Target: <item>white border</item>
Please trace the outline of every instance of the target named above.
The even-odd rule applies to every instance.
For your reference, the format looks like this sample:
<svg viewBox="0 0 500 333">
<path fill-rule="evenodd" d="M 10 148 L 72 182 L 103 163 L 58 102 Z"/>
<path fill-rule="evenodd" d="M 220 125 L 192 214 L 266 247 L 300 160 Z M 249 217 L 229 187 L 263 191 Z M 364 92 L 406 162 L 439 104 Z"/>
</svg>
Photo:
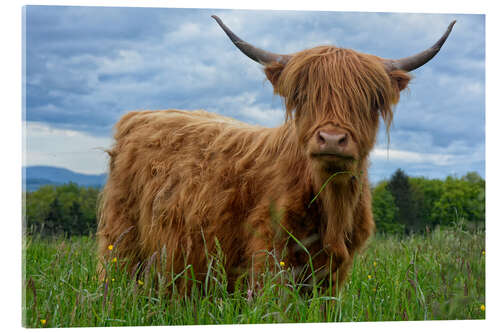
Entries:
<svg viewBox="0 0 500 333">
<path fill-rule="evenodd" d="M 2 326 L 7 329 L 21 330 L 21 227 L 21 163 L 22 159 L 21 132 L 21 21 L 22 5 L 58 5 L 197 8 L 270 9 L 389 12 L 452 13 L 486 14 L 487 53 L 486 60 L 486 146 L 487 158 L 486 169 L 487 191 L 487 278 L 487 321 L 467 321 L 419 322 L 402 323 L 400 322 L 343 324 L 243 325 L 237 329 L 245 331 L 285 329 L 290 330 L 316 329 L 323 330 L 340 329 L 344 331 L 395 331 L 420 332 L 424 330 L 435 330 L 473 331 L 498 326 L 498 302 L 495 296 L 500 294 L 495 278 L 497 273 L 498 243 L 495 238 L 498 234 L 498 200 L 497 141 L 499 109 L 493 97 L 498 96 L 497 80 L 498 66 L 493 60 L 500 59 L 496 34 L 500 31 L 498 14 L 493 1 L 414 1 L 410 2 L 381 0 L 377 1 L 335 1 L 329 2 L 317 0 L 298 1 L 230 1 L 216 0 L 204 1 L 149 1 L 127 0 L 113 1 L 109 0 L 89 1 L 53 0 L 51 1 L 8 1 L 2 3 L 0 25 L 1 41 L 8 44 L 3 47 L 1 65 L 2 81 L 2 101 L 8 100 L 3 105 L 1 127 L 3 153 L 2 169 L 3 181 L 1 201 L 3 207 L 7 208 L 7 214 L 3 214 L 3 227 L 0 240 L 2 248 L 2 270 L 0 287 L 2 292 L 0 314 Z M 233 326 L 204 326 L 202 330 L 233 331 Z M 130 331 L 143 330 L 165 330 L 165 327 L 125 328 Z M 174 327 L 176 331 L 187 331 L 201 329 L 195 326 Z M 107 331 L 113 331 L 124 328 L 108 328 Z"/>
</svg>

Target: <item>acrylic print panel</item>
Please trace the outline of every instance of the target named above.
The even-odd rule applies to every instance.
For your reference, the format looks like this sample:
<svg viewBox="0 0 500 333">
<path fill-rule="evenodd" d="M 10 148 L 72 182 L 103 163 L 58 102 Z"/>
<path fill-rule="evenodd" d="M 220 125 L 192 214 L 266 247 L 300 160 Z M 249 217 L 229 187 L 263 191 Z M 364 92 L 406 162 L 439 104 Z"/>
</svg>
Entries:
<svg viewBox="0 0 500 333">
<path fill-rule="evenodd" d="M 23 13 L 25 62 L 24 83 L 25 158 L 23 162 L 25 210 L 24 219 L 23 326 L 28 327 L 150 326 L 163 325 L 446 320 L 450 319 L 485 319 L 485 250 L 484 243 L 485 129 L 485 15 L 345 12 L 95 7 L 26 6 Z M 407 75 L 402 71 L 389 75 L 378 57 L 398 60 L 433 46 L 453 20 L 457 21 L 440 52 L 426 64 Z M 217 15 L 232 31 L 247 42 L 278 55 L 273 64 L 264 66 L 239 51 L 211 15 Z M 402 90 L 397 106 L 391 107 L 409 79 L 409 89 Z M 183 112 L 149 112 L 168 109 L 191 110 Z M 265 63 L 270 54 L 253 56 Z M 376 108 L 385 110 L 380 120 Z M 389 132 L 385 129 L 394 112 Z"/>
</svg>

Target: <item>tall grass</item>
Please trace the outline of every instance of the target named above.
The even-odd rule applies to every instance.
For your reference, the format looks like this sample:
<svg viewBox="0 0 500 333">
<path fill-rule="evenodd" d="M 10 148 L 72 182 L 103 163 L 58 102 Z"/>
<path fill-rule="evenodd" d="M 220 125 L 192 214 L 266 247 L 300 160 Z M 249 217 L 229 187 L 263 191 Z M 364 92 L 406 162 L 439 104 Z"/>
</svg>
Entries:
<svg viewBox="0 0 500 333">
<path fill-rule="evenodd" d="M 269 253 L 269 265 L 273 268 L 264 272 L 263 284 L 258 291 L 248 289 L 248 280 L 245 276 L 236 284 L 235 292 L 228 292 L 222 253 L 210 254 L 208 273 L 204 281 L 197 281 L 189 292 L 176 289 L 178 279 L 193 280 L 189 265 L 182 274 L 167 276 L 159 273 L 153 264 L 132 276 L 118 269 L 118 262 L 107 262 L 107 281 L 99 280 L 96 268 L 97 261 L 95 238 L 89 237 L 44 239 L 36 237 L 25 238 L 25 278 L 23 282 L 23 324 L 27 327 L 65 327 L 98 326 L 216 324 L 378 321 L 457 319 L 485 319 L 485 269 L 484 232 L 467 232 L 460 229 L 437 229 L 424 235 L 401 237 L 379 235 L 373 238 L 364 252 L 356 257 L 350 276 L 345 286 L 336 294 L 304 292 L 304 286 L 296 282 L 290 269 L 286 264 L 282 265 Z"/>
</svg>

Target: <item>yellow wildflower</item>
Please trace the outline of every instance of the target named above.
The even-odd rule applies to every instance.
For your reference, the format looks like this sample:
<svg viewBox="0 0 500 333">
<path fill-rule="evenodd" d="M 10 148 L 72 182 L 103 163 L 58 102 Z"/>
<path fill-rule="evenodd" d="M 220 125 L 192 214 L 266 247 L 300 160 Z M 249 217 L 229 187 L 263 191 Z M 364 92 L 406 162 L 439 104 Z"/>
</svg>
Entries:
<svg viewBox="0 0 500 333">
<path fill-rule="evenodd" d="M 485 305 L 483 303 L 480 308 L 482 312 L 483 311 L 484 313 L 485 309 Z"/>
<path fill-rule="evenodd" d="M 372 276 L 370 275 L 368 275 L 368 279 L 372 279 Z"/>
<path fill-rule="evenodd" d="M 482 253 L 483 257 L 485 254 L 485 250 L 483 250 Z"/>
<path fill-rule="evenodd" d="M 373 266 L 376 267 L 377 266 L 377 262 L 373 262 Z"/>
<path fill-rule="evenodd" d="M 112 282 L 116 281 L 114 280 L 116 279 L 112 278 Z"/>
<path fill-rule="evenodd" d="M 109 251 L 113 250 L 113 245 L 109 245 L 108 248 Z"/>
<path fill-rule="evenodd" d="M 117 262 L 117 258 L 115 256 L 112 260 L 113 263 L 116 263 Z"/>
<path fill-rule="evenodd" d="M 46 323 L 46 319 L 41 319 L 40 321 L 42 325 L 45 325 Z"/>
<path fill-rule="evenodd" d="M 138 280 L 138 284 L 140 285 L 144 285 L 144 282 L 140 280 Z"/>
<path fill-rule="evenodd" d="M 284 267 L 285 266 L 285 262 L 284 261 L 280 261 L 280 263 L 279 263 L 281 267 Z"/>
</svg>

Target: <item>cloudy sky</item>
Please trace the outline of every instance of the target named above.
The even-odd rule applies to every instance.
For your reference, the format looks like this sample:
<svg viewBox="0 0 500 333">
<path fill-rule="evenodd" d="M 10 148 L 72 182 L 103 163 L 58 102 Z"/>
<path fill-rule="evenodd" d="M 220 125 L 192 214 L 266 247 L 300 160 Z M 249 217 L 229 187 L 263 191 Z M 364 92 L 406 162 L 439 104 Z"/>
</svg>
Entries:
<svg viewBox="0 0 500 333">
<path fill-rule="evenodd" d="M 261 67 L 238 51 L 210 16 L 215 13 L 239 36 L 257 46 L 279 53 L 291 53 L 322 44 L 332 44 L 388 58 L 400 58 L 416 53 L 433 44 L 442 34 L 453 19 L 458 21 L 441 51 L 430 63 L 413 72 L 414 78 L 397 107 L 388 147 L 387 138 L 381 127 L 376 147 L 371 156 L 370 177 L 374 182 L 388 177 L 399 167 L 411 175 L 438 178 L 475 171 L 485 177 L 485 15 L 405 14 L 349 12 L 226 10 L 190 9 L 27 6 L 24 12 L 25 40 L 25 150 L 24 165 L 47 165 L 58 166 L 85 173 L 106 173 L 106 157 L 102 150 L 110 147 L 113 124 L 128 111 L 152 109 L 204 109 L 251 123 L 277 127 L 284 119 L 282 100 L 272 94 L 272 87 L 265 79 Z"/>
</svg>

